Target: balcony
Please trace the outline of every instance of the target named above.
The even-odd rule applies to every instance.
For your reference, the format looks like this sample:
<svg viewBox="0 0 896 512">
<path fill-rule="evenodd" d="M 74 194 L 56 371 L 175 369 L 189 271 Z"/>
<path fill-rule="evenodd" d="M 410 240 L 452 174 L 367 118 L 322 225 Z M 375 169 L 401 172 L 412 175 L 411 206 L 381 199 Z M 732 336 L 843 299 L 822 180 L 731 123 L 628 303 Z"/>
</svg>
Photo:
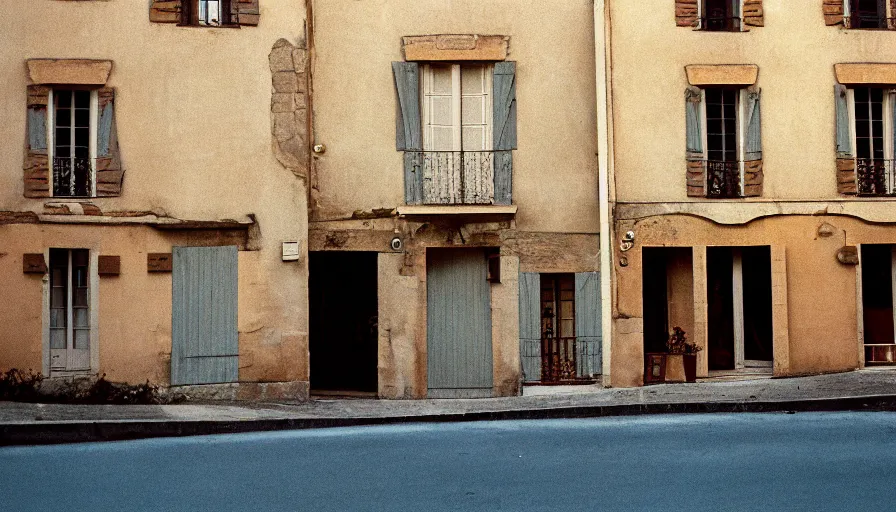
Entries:
<svg viewBox="0 0 896 512">
<path fill-rule="evenodd" d="M 742 197 L 741 190 L 741 180 L 740 163 L 737 161 L 728 161 L 706 160 L 706 198 L 737 198 Z"/>
<path fill-rule="evenodd" d="M 896 160 L 884 159 L 878 159 L 856 158 L 856 165 L 857 194 L 861 196 L 891 196 L 896 195 Z"/>
<path fill-rule="evenodd" d="M 891 30 L 896 29 L 896 18 L 889 18 L 879 15 L 875 12 L 870 13 L 860 12 L 844 17 L 844 27 L 848 29 L 873 30 Z"/>
<path fill-rule="evenodd" d="M 717 16 L 709 16 L 701 18 L 700 23 L 701 30 L 710 31 L 741 32 L 742 19 L 738 17 L 731 17 L 723 15 Z"/>
<path fill-rule="evenodd" d="M 52 163 L 53 197 L 90 197 L 93 193 L 93 170 L 95 166 L 94 159 L 79 157 L 53 157 Z"/>
<path fill-rule="evenodd" d="M 400 206 L 398 213 L 402 215 L 425 216 L 432 215 L 495 216 L 513 216 L 516 212 L 516 207 L 512 205 L 512 155 L 510 150 L 502 151 L 408 151 L 404 152 L 405 164 L 405 178 L 406 206 Z"/>
</svg>

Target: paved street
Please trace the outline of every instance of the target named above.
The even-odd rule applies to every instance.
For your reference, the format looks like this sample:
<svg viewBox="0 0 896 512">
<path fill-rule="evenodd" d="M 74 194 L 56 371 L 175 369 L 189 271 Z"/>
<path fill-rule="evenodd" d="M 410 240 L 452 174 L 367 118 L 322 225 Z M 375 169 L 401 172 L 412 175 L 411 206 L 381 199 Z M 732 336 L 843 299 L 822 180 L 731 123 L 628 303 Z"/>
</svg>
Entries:
<svg viewBox="0 0 896 512">
<path fill-rule="evenodd" d="M 894 495 L 891 491 L 896 472 L 896 413 L 808 413 L 796 414 L 685 415 L 595 419 L 441 424 L 352 428 L 37 447 L 0 448 L 0 492 L 4 510 L 301 510 L 305 511 L 404 510 L 427 511 L 468 510 L 893 510 Z"/>
</svg>

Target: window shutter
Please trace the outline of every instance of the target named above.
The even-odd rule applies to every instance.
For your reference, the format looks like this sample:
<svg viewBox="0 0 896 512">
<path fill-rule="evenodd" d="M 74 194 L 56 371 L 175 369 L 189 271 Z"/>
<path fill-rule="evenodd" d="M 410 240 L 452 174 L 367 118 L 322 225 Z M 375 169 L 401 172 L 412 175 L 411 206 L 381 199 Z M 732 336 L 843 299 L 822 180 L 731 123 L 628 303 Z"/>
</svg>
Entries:
<svg viewBox="0 0 896 512">
<path fill-rule="evenodd" d="M 856 168 L 855 161 L 853 157 L 852 140 L 850 128 L 848 95 L 846 87 L 837 83 L 834 87 L 835 92 L 836 128 L 837 164 L 837 186 L 839 194 L 853 195 L 857 194 Z"/>
<path fill-rule="evenodd" d="M 158 23 L 181 23 L 182 4 L 182 0 L 153 0 L 150 7 L 150 21 Z"/>
<path fill-rule="evenodd" d="M 511 150 L 517 149 L 517 113 L 515 77 L 516 69 L 516 63 L 512 61 L 497 62 L 494 67 L 493 86 L 493 127 L 494 161 L 494 203 L 501 205 L 510 205 L 512 201 L 512 157 Z"/>
<path fill-rule="evenodd" d="M 686 104 L 686 135 L 687 181 L 687 195 L 691 197 L 705 197 L 705 160 L 703 147 L 702 124 L 702 92 L 700 88 L 694 87 L 688 87 L 685 94 Z"/>
<path fill-rule="evenodd" d="M 743 0 L 743 23 L 747 26 L 754 26 L 759 27 L 764 26 L 764 12 L 762 2 L 762 0 Z"/>
<path fill-rule="evenodd" d="M 27 90 L 27 127 L 26 148 L 23 166 L 24 174 L 24 196 L 31 198 L 44 198 L 50 196 L 49 177 L 49 168 L 47 132 L 47 118 L 50 88 L 38 85 L 30 85 Z"/>
<path fill-rule="evenodd" d="M 763 189 L 763 170 L 761 136 L 760 89 L 754 86 L 744 91 L 746 119 L 745 126 L 746 127 L 744 157 L 744 197 L 761 197 Z"/>
<path fill-rule="evenodd" d="M 676 0 L 675 7 L 676 25 L 682 27 L 689 27 L 696 28 L 698 25 L 698 0 Z"/>
<path fill-rule="evenodd" d="M 841 25 L 844 24 L 844 18 L 845 14 L 844 9 L 844 0 L 822 0 L 823 12 L 825 20 L 825 24 L 829 26 Z"/>
<path fill-rule="evenodd" d="M 523 376 L 524 382 L 537 382 L 541 380 L 541 320 L 540 273 L 521 273 L 519 281 L 519 310 L 520 352 Z"/>
<path fill-rule="evenodd" d="M 260 15 L 259 4 L 259 0 L 230 0 L 231 4 L 230 6 L 231 10 L 230 23 L 246 26 L 258 26 Z"/>
<path fill-rule="evenodd" d="M 114 88 L 105 87 L 98 90 L 98 105 L 97 150 L 96 173 L 96 197 L 109 197 L 120 196 L 124 173 L 122 166 L 118 142 L 114 109 Z"/>
<path fill-rule="evenodd" d="M 414 62 L 393 62 L 392 66 L 397 95 L 396 132 L 396 149 L 404 152 L 405 196 L 406 204 L 421 204 L 423 195 L 423 167 L 421 115 L 420 104 L 420 66 Z"/>
<path fill-rule="evenodd" d="M 576 352 L 577 375 L 584 377 L 591 377 L 602 373 L 602 362 L 601 299 L 600 280 L 598 272 L 586 272 L 575 274 L 575 294 Z"/>
</svg>

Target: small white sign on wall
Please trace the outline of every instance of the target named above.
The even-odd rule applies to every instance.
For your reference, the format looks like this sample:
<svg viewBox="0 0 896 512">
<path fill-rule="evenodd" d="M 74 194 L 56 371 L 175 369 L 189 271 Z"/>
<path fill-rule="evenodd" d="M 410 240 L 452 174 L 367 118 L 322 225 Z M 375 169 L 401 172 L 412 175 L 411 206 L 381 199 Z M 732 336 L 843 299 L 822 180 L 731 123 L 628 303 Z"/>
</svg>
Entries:
<svg viewBox="0 0 896 512">
<path fill-rule="evenodd" d="M 282 243 L 282 261 L 298 261 L 300 258 L 300 246 L 298 241 L 286 241 Z"/>
</svg>

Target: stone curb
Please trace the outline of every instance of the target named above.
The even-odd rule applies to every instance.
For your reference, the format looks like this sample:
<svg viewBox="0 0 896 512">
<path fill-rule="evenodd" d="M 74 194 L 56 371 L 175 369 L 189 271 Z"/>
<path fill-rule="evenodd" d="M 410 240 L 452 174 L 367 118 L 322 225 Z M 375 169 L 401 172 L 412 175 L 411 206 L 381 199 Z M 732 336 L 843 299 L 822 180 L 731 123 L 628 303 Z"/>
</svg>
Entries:
<svg viewBox="0 0 896 512">
<path fill-rule="evenodd" d="M 292 418 L 251 420 L 131 420 L 13 423 L 0 424 L 0 446 L 23 445 L 39 445 L 129 440 L 165 437 L 173 437 L 360 426 L 419 423 L 588 418 L 658 414 L 739 413 L 865 411 L 896 411 L 896 394 L 863 396 L 773 401 L 678 403 L 646 403 L 611 405 L 579 406 L 440 414 L 424 414 L 376 417 Z"/>
</svg>

